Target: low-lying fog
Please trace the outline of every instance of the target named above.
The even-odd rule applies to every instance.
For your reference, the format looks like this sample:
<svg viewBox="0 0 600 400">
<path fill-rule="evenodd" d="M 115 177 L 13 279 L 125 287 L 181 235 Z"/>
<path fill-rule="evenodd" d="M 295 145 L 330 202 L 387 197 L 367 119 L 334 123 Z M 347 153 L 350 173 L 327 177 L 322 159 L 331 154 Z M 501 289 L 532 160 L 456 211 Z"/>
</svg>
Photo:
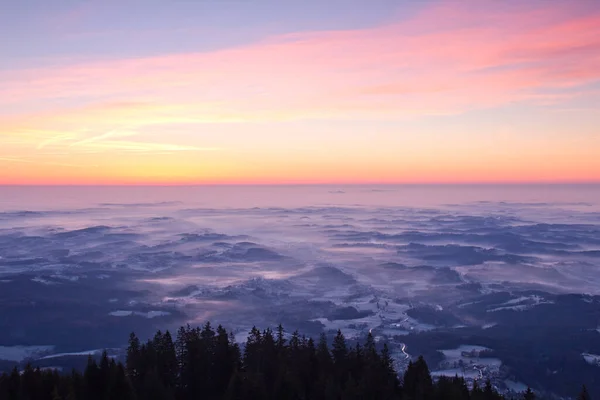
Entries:
<svg viewBox="0 0 600 400">
<path fill-rule="evenodd" d="M 491 187 L 414 187 L 341 187 L 89 188 L 3 188 L 0 218 L 0 302 L 2 310 L 0 345 L 57 345 L 74 348 L 101 344 L 101 339 L 91 340 L 93 327 L 104 327 L 107 345 L 117 345 L 123 331 L 174 327 L 183 323 L 199 324 L 209 319 L 244 335 L 252 325 L 264 327 L 280 323 L 313 335 L 324 329 L 341 329 L 350 336 L 375 328 L 383 335 L 434 329 L 436 324 L 411 317 L 406 311 L 420 303 L 438 310 L 467 305 L 473 294 L 534 290 L 553 295 L 564 293 L 600 294 L 600 216 L 598 188 L 573 186 Z M 486 311 L 535 307 L 553 300 L 539 295 L 499 300 Z M 486 326 L 490 321 L 467 317 L 444 323 Z"/>
</svg>

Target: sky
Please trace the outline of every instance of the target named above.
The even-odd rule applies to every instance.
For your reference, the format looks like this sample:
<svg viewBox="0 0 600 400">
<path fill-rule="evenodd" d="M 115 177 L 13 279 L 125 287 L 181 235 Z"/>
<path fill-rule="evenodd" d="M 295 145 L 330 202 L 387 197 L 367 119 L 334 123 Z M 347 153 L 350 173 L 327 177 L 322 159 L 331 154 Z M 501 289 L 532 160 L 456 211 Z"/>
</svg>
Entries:
<svg viewBox="0 0 600 400">
<path fill-rule="evenodd" d="M 329 0 L 129 0 L 25 0 L 0 3 L 0 184 L 216 184 L 600 182 L 600 1 L 503 1 Z"/>
</svg>

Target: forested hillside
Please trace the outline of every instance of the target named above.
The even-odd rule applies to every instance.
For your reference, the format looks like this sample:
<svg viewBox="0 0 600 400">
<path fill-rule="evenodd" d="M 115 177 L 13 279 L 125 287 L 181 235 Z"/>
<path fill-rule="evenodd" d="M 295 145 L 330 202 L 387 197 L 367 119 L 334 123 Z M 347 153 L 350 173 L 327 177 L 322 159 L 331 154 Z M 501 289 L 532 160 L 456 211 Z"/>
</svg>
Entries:
<svg viewBox="0 0 600 400">
<path fill-rule="evenodd" d="M 15 370 L 0 377 L 0 399 L 21 400 L 117 400 L 140 399 L 156 400 L 219 399 L 313 399 L 317 400 L 390 399 L 414 400 L 437 399 L 470 399 L 475 400 L 502 399 L 489 382 L 469 389 L 462 378 L 442 378 L 434 382 L 423 358 L 410 363 L 401 380 L 395 369 L 386 344 L 379 350 L 371 334 L 363 344 L 349 345 L 341 332 L 336 335 L 330 347 L 324 334 L 318 342 L 294 332 L 288 337 L 280 325 L 276 331 L 252 329 L 245 345 L 242 349 L 222 326 L 213 329 L 208 322 L 203 328 L 181 327 L 174 339 L 169 332 L 157 332 L 154 338 L 142 344 L 135 334 L 130 335 L 125 365 L 110 358 L 104 353 L 99 361 L 90 358 L 85 371 L 61 375 L 58 371 L 34 369 L 29 366 L 22 371 Z M 535 398 L 533 392 L 522 394 L 525 399 Z M 581 399 L 589 398 L 584 389 L 580 395 Z"/>
</svg>

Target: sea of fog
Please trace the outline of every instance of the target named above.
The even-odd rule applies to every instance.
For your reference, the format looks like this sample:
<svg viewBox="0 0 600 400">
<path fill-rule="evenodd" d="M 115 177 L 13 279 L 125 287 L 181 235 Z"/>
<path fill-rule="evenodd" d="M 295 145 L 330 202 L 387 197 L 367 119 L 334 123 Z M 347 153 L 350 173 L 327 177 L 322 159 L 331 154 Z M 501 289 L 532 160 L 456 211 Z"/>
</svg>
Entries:
<svg viewBox="0 0 600 400">
<path fill-rule="evenodd" d="M 480 186 L 278 186 L 146 187 L 0 187 L 0 305 L 2 309 L 0 345 L 58 345 L 75 350 L 121 344 L 129 330 L 148 332 L 157 328 L 175 327 L 183 323 L 199 324 L 209 319 L 244 335 L 254 325 L 265 327 L 282 323 L 311 334 L 340 328 L 350 337 L 375 329 L 383 337 L 436 328 L 406 313 L 415 304 L 427 304 L 440 310 L 451 306 L 460 308 L 472 290 L 483 293 L 535 290 L 554 295 L 563 293 L 600 294 L 600 185 Z M 519 296 L 489 305 L 488 311 L 528 309 L 551 301 L 540 295 Z M 468 322 L 484 327 L 487 322 L 473 319 Z"/>
</svg>

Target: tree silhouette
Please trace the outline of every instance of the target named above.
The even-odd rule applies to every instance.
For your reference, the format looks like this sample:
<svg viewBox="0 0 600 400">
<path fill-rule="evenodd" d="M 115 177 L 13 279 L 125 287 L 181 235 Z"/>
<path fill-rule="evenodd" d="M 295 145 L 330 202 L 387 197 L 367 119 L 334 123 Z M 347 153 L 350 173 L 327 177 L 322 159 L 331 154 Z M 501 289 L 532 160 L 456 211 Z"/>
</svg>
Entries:
<svg viewBox="0 0 600 400">
<path fill-rule="evenodd" d="M 73 371 L 69 374 L 60 374 L 56 371 L 43 371 L 30 365 L 0 375 L 0 400 L 158 400 L 219 399 L 235 400 L 256 399 L 299 400 L 303 399 L 326 400 L 484 400 L 503 399 L 488 380 L 482 389 L 476 380 L 471 391 L 462 377 L 442 377 L 434 381 L 424 358 L 420 357 L 409 363 L 401 384 L 389 350 L 386 344 L 378 348 L 372 335 L 368 334 L 364 343 L 357 341 L 350 345 L 340 330 L 335 335 L 330 349 L 326 335 L 322 334 L 317 342 L 296 332 L 287 340 L 283 326 L 278 326 L 275 332 L 270 329 L 259 331 L 255 326 L 251 329 L 242 352 L 233 335 L 220 326 L 214 329 L 209 322 L 202 327 L 193 328 L 189 326 L 179 328 L 175 342 L 169 331 L 159 331 L 143 344 L 134 333 L 130 334 L 124 365 L 105 352 L 97 359 L 90 356 L 83 373 Z M 586 400 L 591 399 L 584 386 L 577 399 Z M 535 399 L 533 392 L 529 388 L 523 395 L 523 399 Z"/>
<path fill-rule="evenodd" d="M 524 400 L 534 400 L 536 397 L 534 393 L 533 392 L 530 387 L 528 387 L 523 396 Z"/>
<path fill-rule="evenodd" d="M 589 394 L 585 385 L 584 384 L 580 393 L 577 398 L 579 400 L 590 400 L 591 398 Z"/>
</svg>

